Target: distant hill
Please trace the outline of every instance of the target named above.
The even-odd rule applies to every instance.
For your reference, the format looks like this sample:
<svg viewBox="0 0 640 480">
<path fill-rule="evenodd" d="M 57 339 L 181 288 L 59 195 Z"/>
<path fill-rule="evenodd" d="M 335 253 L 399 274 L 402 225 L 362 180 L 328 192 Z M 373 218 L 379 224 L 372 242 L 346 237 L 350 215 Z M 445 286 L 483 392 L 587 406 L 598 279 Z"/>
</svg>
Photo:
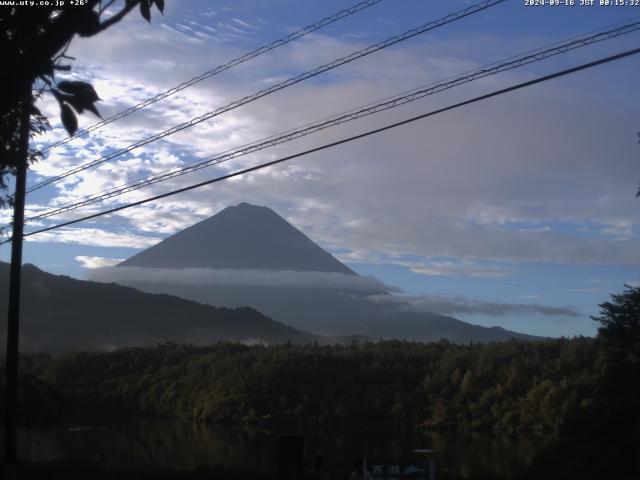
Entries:
<svg viewBox="0 0 640 480">
<path fill-rule="evenodd" d="M 361 335 L 370 339 L 393 338 L 420 341 L 437 341 L 443 338 L 456 343 L 505 341 L 511 339 L 534 340 L 542 338 L 515 332 L 498 327 L 487 327 L 471 324 L 450 316 L 429 312 L 415 312 L 403 309 L 401 305 L 394 303 L 369 302 L 366 295 L 360 292 L 330 289 L 267 287 L 215 287 L 151 282 L 147 283 L 130 281 L 126 283 L 143 291 L 165 293 L 205 303 L 235 307 L 248 305 L 283 323 L 324 336 L 335 338 L 347 335 L 356 338 Z"/>
<path fill-rule="evenodd" d="M 47 273 L 30 264 L 25 264 L 23 270 L 20 335 L 21 333 L 21 349 L 31 351 L 50 351 L 104 349 L 126 346 L 158 344 L 169 341 L 199 344 L 208 344 L 219 340 L 274 343 L 305 343 L 323 339 L 279 323 L 250 308 L 218 308 L 163 294 L 150 294 L 119 285 L 83 281 Z M 6 317 L 9 267 L 7 263 L 0 262 L 0 309 Z"/>
<path fill-rule="evenodd" d="M 488 328 L 467 323 L 452 317 L 432 312 L 417 312 L 397 300 L 385 302 L 386 286 L 372 278 L 359 276 L 269 208 L 240 203 L 173 235 L 112 268 L 96 271 L 93 278 L 103 281 L 113 281 L 149 292 L 169 294 L 211 305 L 233 307 L 250 306 L 278 321 L 302 330 L 335 337 L 347 335 L 365 335 L 371 338 L 398 338 L 423 341 L 446 339 L 456 342 L 486 342 L 506 340 L 511 338 L 528 339 L 537 338 L 496 327 Z"/>
</svg>

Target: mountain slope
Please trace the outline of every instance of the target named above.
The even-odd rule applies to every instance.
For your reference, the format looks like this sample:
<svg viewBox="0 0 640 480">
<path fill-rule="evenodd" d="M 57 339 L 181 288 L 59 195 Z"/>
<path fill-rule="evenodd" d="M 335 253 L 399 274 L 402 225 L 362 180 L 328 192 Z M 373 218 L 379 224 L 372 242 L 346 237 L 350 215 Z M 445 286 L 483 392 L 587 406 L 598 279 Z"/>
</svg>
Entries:
<svg viewBox="0 0 640 480">
<path fill-rule="evenodd" d="M 230 307 L 239 307 L 248 305 L 285 324 L 321 335 L 335 338 L 344 335 L 356 336 L 361 335 L 374 339 L 385 338 L 405 339 L 415 341 L 437 341 L 443 338 L 456 343 L 505 341 L 511 339 L 536 340 L 541 338 L 515 332 L 498 327 L 485 327 L 468 323 L 453 317 L 432 312 L 408 310 L 405 305 L 393 302 L 383 303 L 378 300 L 374 302 L 360 292 L 326 288 L 236 287 L 218 287 L 172 284 L 168 282 L 137 282 L 122 280 L 128 285 L 140 290 L 155 293 L 166 293 L 199 302 Z"/>
<path fill-rule="evenodd" d="M 288 341 L 299 343 L 315 341 L 318 337 L 292 328 L 277 322 L 250 308 L 231 309 L 214 307 L 171 296 L 145 293 L 124 286 L 77 280 L 69 277 L 49 274 L 28 263 L 23 268 L 21 315 L 21 349 L 31 350 L 58 351 L 73 349 L 102 349 L 126 346 L 155 344 L 169 341 L 205 344 L 220 340 L 231 341 L 261 341 L 269 343 L 282 343 Z M 9 265 L 0 261 L 0 311 L 6 312 Z"/>
<path fill-rule="evenodd" d="M 412 311 L 411 306 L 390 297 L 388 302 L 380 301 L 386 294 L 384 285 L 367 289 L 356 288 L 359 280 L 366 280 L 341 263 L 270 209 L 244 203 L 226 208 L 216 215 L 176 234 L 123 262 L 117 267 L 96 272 L 94 278 L 113 281 L 149 292 L 165 293 L 208 304 L 230 307 L 250 306 L 285 324 L 322 335 L 364 335 L 375 338 L 397 338 L 428 341 L 444 338 L 457 342 L 479 341 L 484 342 L 507 340 L 511 338 L 532 339 L 537 338 L 498 328 L 489 328 L 470 324 L 454 318 L 432 312 Z M 321 272 L 315 287 L 304 283 L 304 274 L 310 272 Z M 218 281 L 206 283 L 207 273 L 217 272 Z M 257 270 L 263 279 L 266 269 L 270 282 L 257 283 Z M 244 284 L 231 283 L 237 273 L 243 273 Z M 347 281 L 331 284 L 332 275 Z M 277 281 L 285 272 L 288 284 Z M 185 269 L 198 268 L 198 274 Z"/>
<path fill-rule="evenodd" d="M 185 229 L 124 261 L 119 265 L 158 268 L 196 268 L 271 269 L 301 271 L 333 272 L 354 275 L 353 271 L 340 262 L 269 208 L 242 203 L 236 206 L 228 207 L 217 214 L 205 220 Z"/>
</svg>

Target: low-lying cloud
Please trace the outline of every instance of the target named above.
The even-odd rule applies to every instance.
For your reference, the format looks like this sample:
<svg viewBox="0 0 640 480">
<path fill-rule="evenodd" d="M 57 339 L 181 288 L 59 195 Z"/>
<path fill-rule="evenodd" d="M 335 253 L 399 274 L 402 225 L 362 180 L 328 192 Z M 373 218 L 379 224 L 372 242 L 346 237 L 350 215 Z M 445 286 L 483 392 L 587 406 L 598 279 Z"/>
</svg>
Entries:
<svg viewBox="0 0 640 480">
<path fill-rule="evenodd" d="M 137 267 L 106 267 L 93 269 L 89 275 L 91 280 L 102 282 L 114 282 L 126 285 L 145 284 L 184 286 L 202 286 L 238 288 L 245 287 L 276 288 L 306 288 L 329 289 L 372 293 L 365 298 L 370 302 L 388 308 L 417 313 L 431 312 L 449 315 L 477 314 L 495 317 L 503 317 L 509 315 L 538 315 L 550 317 L 574 318 L 581 316 L 580 312 L 572 306 L 553 306 L 538 304 L 490 302 L 458 296 L 423 295 L 417 296 L 403 295 L 394 287 L 390 287 L 374 277 L 350 275 L 331 272 L 243 269 L 219 269 L 197 268 L 173 269 Z M 83 260 L 84 264 L 96 262 Z"/>
<path fill-rule="evenodd" d="M 125 260 L 121 259 L 108 258 L 96 256 L 76 256 L 75 260 L 80 263 L 82 267 L 90 269 L 94 269 L 114 266 Z"/>
<path fill-rule="evenodd" d="M 173 269 L 137 267 L 107 267 L 98 269 L 90 273 L 90 280 L 102 282 L 113 282 L 126 284 L 139 283 L 148 283 L 203 286 L 233 287 L 319 288 L 339 289 L 368 292 L 381 292 L 394 290 L 374 277 L 350 275 L 331 272 L 243 269 L 219 269 L 197 268 Z"/>
<path fill-rule="evenodd" d="M 433 295 L 411 296 L 378 294 L 367 297 L 369 301 L 383 305 L 395 306 L 405 311 L 420 312 L 433 312 L 448 315 L 477 314 L 498 317 L 509 315 L 538 315 L 554 317 L 568 317 L 573 318 L 581 316 L 581 313 L 571 306 L 552 306 L 536 304 L 490 302 L 468 298 L 460 296 L 449 297 Z"/>
</svg>

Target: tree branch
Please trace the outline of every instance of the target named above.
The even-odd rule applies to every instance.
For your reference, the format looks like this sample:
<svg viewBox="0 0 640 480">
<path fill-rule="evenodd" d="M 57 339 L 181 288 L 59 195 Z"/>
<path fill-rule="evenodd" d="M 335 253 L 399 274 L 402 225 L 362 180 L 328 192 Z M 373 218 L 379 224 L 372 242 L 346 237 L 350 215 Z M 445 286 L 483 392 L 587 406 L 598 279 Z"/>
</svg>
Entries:
<svg viewBox="0 0 640 480">
<path fill-rule="evenodd" d="M 101 23 L 97 29 L 90 34 L 94 35 L 106 29 L 122 20 L 133 8 L 138 5 L 140 0 L 127 0 L 125 7 L 119 12 L 108 19 Z"/>
<path fill-rule="evenodd" d="M 110 0 L 108 3 L 103 6 L 101 4 L 99 11 L 99 13 L 100 15 L 110 7 L 116 0 Z"/>
</svg>

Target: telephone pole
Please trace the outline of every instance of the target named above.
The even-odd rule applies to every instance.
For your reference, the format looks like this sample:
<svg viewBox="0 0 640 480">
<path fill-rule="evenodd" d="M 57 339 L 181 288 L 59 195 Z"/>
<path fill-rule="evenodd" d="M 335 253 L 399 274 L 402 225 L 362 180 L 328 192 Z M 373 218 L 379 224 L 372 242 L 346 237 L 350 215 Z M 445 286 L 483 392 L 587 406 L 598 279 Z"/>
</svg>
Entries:
<svg viewBox="0 0 640 480">
<path fill-rule="evenodd" d="M 20 301 L 24 217 L 26 180 L 28 164 L 30 127 L 30 110 L 32 99 L 31 83 L 29 82 L 22 93 L 23 97 L 20 114 L 18 159 L 16 167 L 14 209 L 12 229 L 12 242 L 9 287 L 6 362 L 5 423 L 5 460 L 9 480 L 15 477 L 17 462 L 17 403 L 18 381 L 19 341 Z"/>
</svg>

